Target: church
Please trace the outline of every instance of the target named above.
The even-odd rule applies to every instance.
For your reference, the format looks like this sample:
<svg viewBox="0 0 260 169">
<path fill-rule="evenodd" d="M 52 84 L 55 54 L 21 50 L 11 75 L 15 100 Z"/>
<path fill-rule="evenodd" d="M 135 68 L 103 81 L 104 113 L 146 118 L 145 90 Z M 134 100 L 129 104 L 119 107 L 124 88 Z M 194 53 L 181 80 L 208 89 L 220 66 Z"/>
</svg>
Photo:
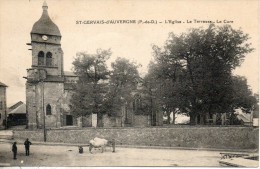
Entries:
<svg viewBox="0 0 260 169">
<path fill-rule="evenodd" d="M 63 66 L 64 56 L 61 44 L 61 40 L 62 36 L 58 27 L 50 18 L 48 14 L 48 7 L 46 2 L 44 2 L 42 8 L 43 9 L 42 14 L 39 20 L 35 22 L 30 33 L 31 37 L 31 43 L 27 43 L 27 45 L 31 46 L 32 58 L 32 63 L 31 68 L 27 69 L 26 96 L 26 108 L 27 112 L 28 128 L 31 129 L 43 128 L 43 126 L 50 128 L 59 128 L 65 126 L 74 126 L 95 127 L 95 114 L 80 119 L 73 116 L 73 115 L 70 111 L 70 99 L 73 92 L 72 84 L 77 83 L 78 77 L 72 72 L 64 71 Z M 103 118 L 104 127 L 114 127 L 137 126 L 147 126 L 151 125 L 151 117 L 148 115 L 135 115 L 132 106 L 127 106 L 127 109 L 123 107 L 120 113 L 121 115 L 117 117 L 108 117 L 106 114 Z M 160 119 L 155 124 L 162 124 L 162 117 L 156 119 Z M 155 115 L 159 117 L 159 114 Z"/>
<path fill-rule="evenodd" d="M 34 24 L 31 31 L 31 43 L 26 44 L 31 46 L 32 56 L 32 64 L 31 68 L 27 69 L 26 96 L 27 117 L 28 121 L 28 128 L 40 128 L 44 125 L 51 127 L 60 127 L 64 125 L 73 125 L 75 122 L 71 114 L 67 113 L 69 102 L 69 98 L 72 93 L 70 91 L 70 84 L 76 82 L 77 78 L 72 72 L 67 72 L 63 70 L 63 52 L 61 46 L 61 34 L 59 29 L 55 23 L 50 18 L 48 14 L 48 7 L 45 1 L 42 7 L 43 10 L 41 18 L 36 22 Z"/>
</svg>

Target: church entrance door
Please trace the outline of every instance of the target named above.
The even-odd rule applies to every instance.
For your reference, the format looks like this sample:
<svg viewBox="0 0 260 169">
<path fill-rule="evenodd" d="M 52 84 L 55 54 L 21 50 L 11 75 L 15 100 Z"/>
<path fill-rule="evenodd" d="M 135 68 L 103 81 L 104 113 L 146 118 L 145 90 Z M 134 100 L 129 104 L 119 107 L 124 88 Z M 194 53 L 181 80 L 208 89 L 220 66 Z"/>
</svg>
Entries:
<svg viewBox="0 0 260 169">
<path fill-rule="evenodd" d="M 66 125 L 68 126 L 73 125 L 73 119 L 72 115 L 66 115 Z"/>
</svg>

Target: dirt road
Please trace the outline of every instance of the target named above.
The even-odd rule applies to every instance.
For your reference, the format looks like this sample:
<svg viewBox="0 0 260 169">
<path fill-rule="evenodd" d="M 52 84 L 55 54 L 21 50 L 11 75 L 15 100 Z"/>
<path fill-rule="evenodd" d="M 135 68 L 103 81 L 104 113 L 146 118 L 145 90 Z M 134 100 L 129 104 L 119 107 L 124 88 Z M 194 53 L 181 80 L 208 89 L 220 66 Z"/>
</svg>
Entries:
<svg viewBox="0 0 260 169">
<path fill-rule="evenodd" d="M 94 150 L 92 155 L 88 151 L 88 147 L 84 147 L 84 153 L 79 155 L 78 151 L 78 147 L 74 146 L 65 146 L 33 145 L 31 147 L 30 156 L 25 156 L 24 146 L 18 143 L 18 151 L 17 160 L 12 160 L 11 143 L 0 143 L 0 163 L 10 164 L 10 166 L 47 166 L 51 167 L 58 166 L 219 166 L 220 152 L 218 151 L 207 151 L 185 150 L 163 149 L 152 149 L 130 148 L 116 148 L 116 152 L 113 154 L 109 146 L 103 154 L 99 149 Z"/>
</svg>

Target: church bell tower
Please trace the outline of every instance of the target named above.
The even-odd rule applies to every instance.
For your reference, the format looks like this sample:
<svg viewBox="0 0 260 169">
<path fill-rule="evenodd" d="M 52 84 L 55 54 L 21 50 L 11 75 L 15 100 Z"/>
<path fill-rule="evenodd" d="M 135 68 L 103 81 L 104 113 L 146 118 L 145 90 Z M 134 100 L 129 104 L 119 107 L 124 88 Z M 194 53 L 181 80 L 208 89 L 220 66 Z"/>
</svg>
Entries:
<svg viewBox="0 0 260 169">
<path fill-rule="evenodd" d="M 32 56 L 32 68 L 41 68 L 45 69 L 48 75 L 55 76 L 62 76 L 63 74 L 63 53 L 61 47 L 60 40 L 61 42 L 61 35 L 58 27 L 53 22 L 50 18 L 48 14 L 48 7 L 46 3 L 45 1 L 42 7 L 43 10 L 41 18 L 34 24 L 31 33 Z"/>
<path fill-rule="evenodd" d="M 64 82 L 63 59 L 63 52 L 61 48 L 61 34 L 59 29 L 55 23 L 51 19 L 48 14 L 48 7 L 46 2 L 44 2 L 42 8 L 42 14 L 39 20 L 35 22 L 32 28 L 31 34 L 31 42 L 26 45 L 31 45 L 32 57 L 32 63 L 31 68 L 27 69 L 26 96 L 27 113 L 28 121 L 28 127 L 34 129 L 34 128 L 53 127 L 60 127 L 60 102 L 64 89 Z"/>
</svg>

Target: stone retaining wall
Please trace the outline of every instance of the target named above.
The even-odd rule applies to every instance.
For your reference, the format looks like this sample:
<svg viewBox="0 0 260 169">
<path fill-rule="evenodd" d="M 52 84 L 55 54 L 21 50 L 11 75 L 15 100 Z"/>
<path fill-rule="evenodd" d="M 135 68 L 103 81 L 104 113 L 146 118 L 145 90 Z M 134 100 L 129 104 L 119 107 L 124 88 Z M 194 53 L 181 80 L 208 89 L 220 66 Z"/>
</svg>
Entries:
<svg viewBox="0 0 260 169">
<path fill-rule="evenodd" d="M 88 144 L 89 140 L 95 137 L 105 138 L 109 140 L 113 138 L 116 140 L 116 144 L 127 145 L 154 146 L 183 147 L 203 148 L 236 149 L 254 149 L 258 148 L 258 139 L 259 129 L 250 127 L 180 127 L 172 128 L 162 127 L 155 127 L 151 128 L 101 128 L 67 129 L 53 129 L 47 131 L 47 141 L 50 142 L 75 143 L 84 144 Z M 14 138 L 19 139 L 24 139 L 28 138 L 34 141 L 43 141 L 43 130 L 14 130 Z"/>
</svg>

